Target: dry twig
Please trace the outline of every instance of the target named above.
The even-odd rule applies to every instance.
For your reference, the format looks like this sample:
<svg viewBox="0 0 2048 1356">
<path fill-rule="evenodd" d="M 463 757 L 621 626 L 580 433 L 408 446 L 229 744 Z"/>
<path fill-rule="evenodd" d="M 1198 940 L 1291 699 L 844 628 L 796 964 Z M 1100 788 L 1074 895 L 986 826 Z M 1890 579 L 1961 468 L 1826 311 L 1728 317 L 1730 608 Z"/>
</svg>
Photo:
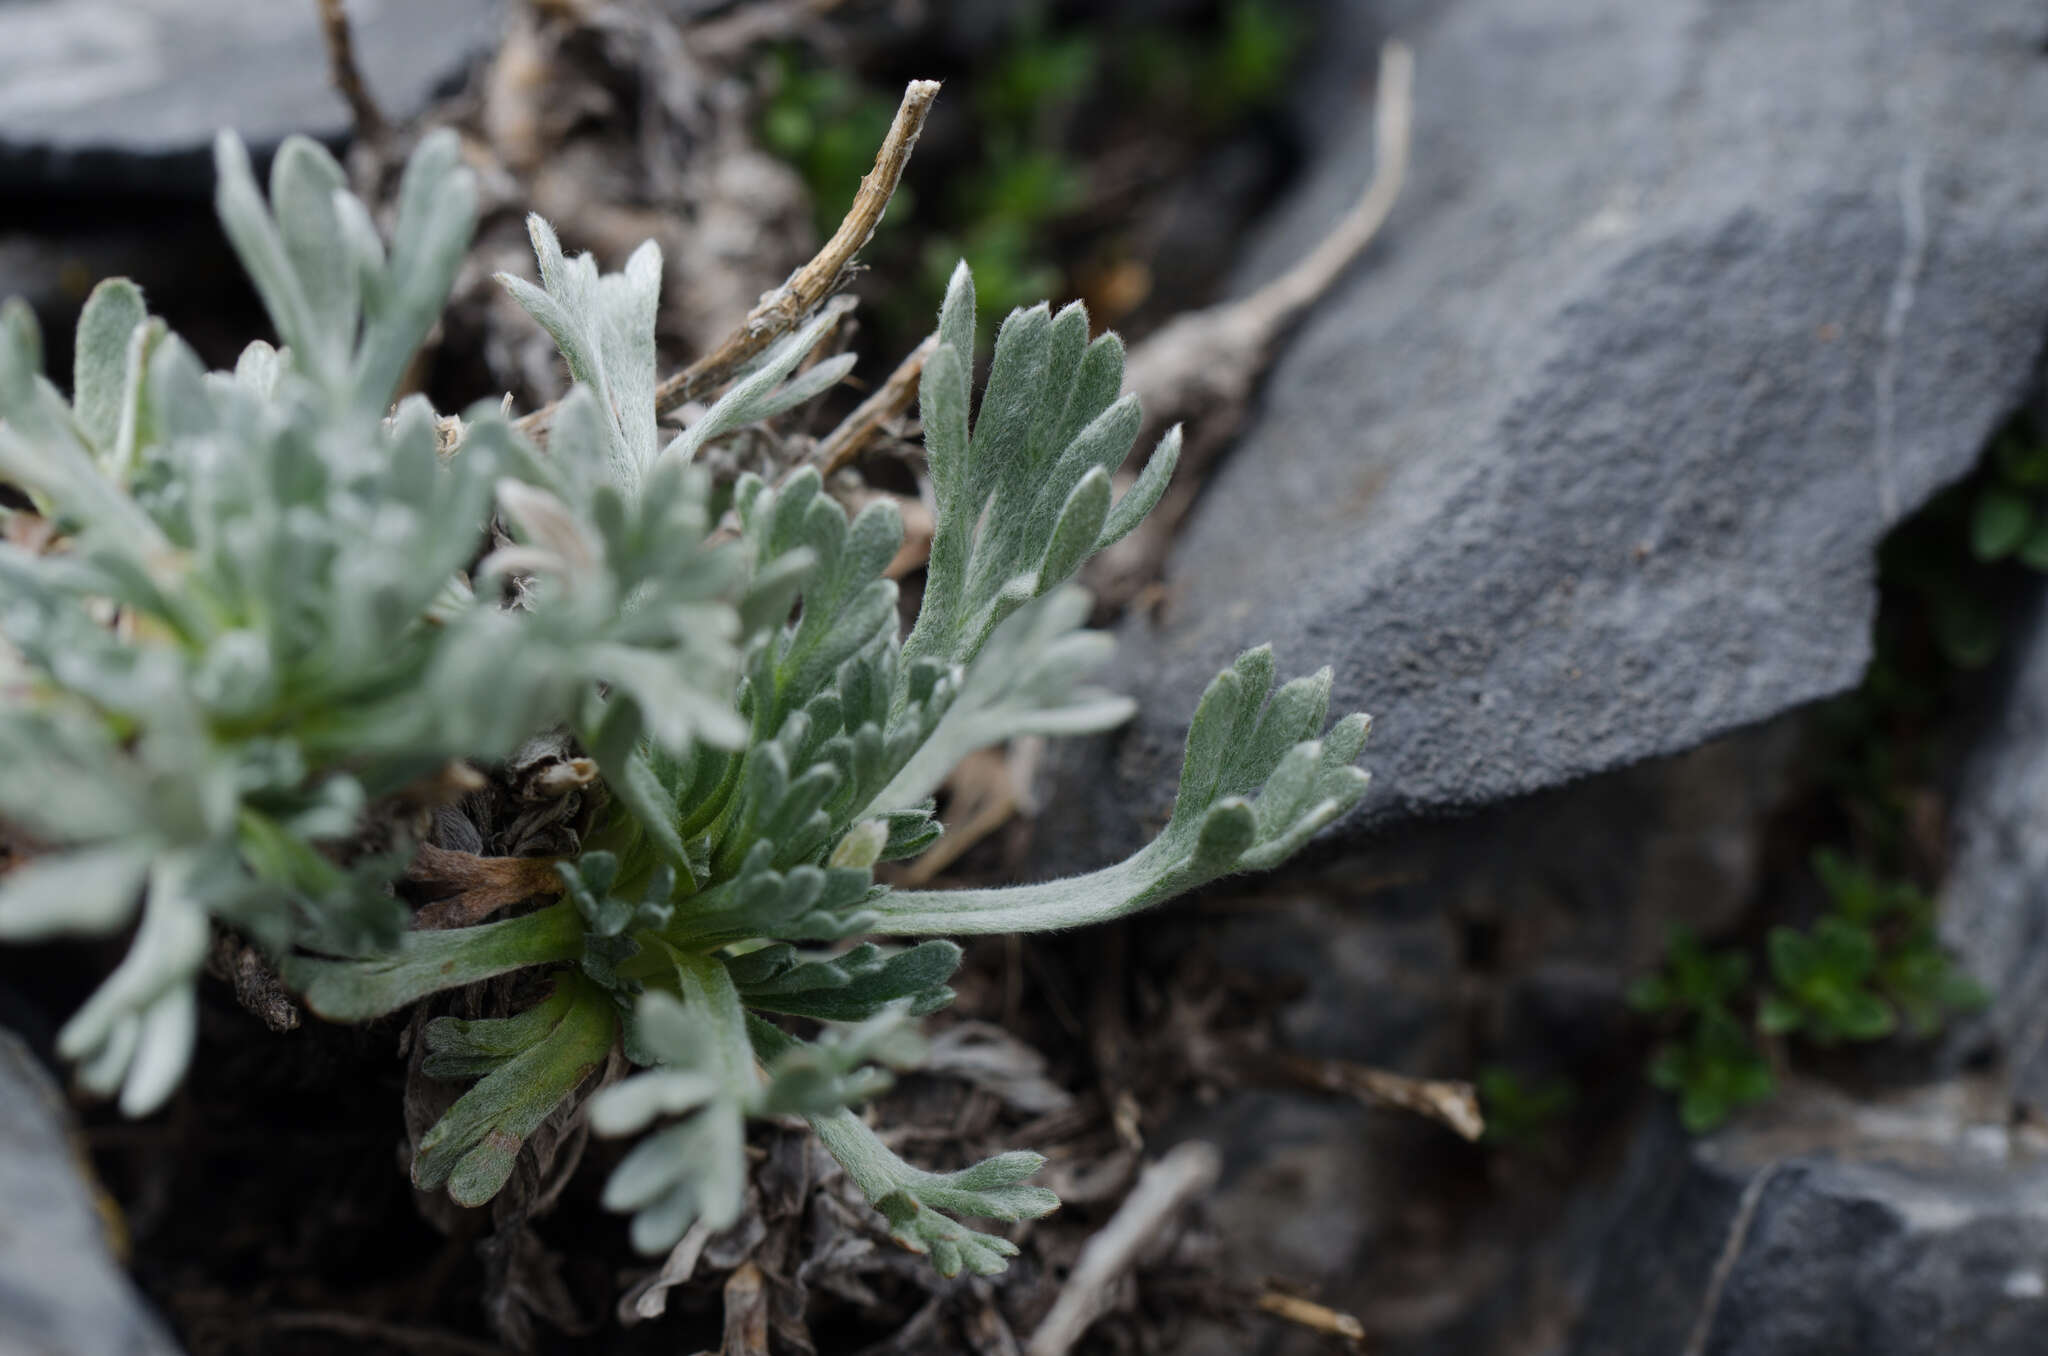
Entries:
<svg viewBox="0 0 2048 1356">
<path fill-rule="evenodd" d="M 342 0 L 317 0 L 329 62 L 331 81 L 348 105 L 356 135 L 363 140 L 382 140 L 390 126 L 370 94 L 356 60 L 351 25 Z"/>
<path fill-rule="evenodd" d="M 896 190 L 941 83 L 935 81 L 910 81 L 892 124 L 843 221 L 816 256 L 793 272 L 782 285 L 764 294 L 739 327 L 714 350 L 662 382 L 656 389 L 656 409 L 663 414 L 708 394 L 783 335 L 795 329 L 852 278 L 856 253 L 870 240 Z M 545 433 L 557 405 L 552 403 L 519 419 L 519 428 L 535 438 Z"/>
<path fill-rule="evenodd" d="M 820 441 L 809 459 L 822 475 L 830 476 L 851 462 L 883 427 L 903 414 L 916 398 L 923 365 L 937 345 L 936 333 L 925 340 L 902 361 L 881 386 L 858 405 L 844 420 Z"/>
<path fill-rule="evenodd" d="M 791 274 L 782 286 L 765 295 L 736 332 L 716 350 L 656 387 L 657 410 L 665 412 L 700 396 L 763 351 L 778 337 L 795 329 L 829 297 L 850 281 L 857 252 L 869 242 L 894 194 L 940 86 L 940 81 L 910 81 L 871 171 L 865 176 L 840 226 L 815 257 Z"/>
<path fill-rule="evenodd" d="M 1294 1083 L 1416 1113 L 1443 1124 L 1468 1141 L 1476 1141 L 1484 1134 L 1485 1124 L 1474 1085 L 1462 1081 L 1418 1079 L 1347 1061 L 1288 1054 L 1259 1056 L 1259 1063 Z"/>
<path fill-rule="evenodd" d="M 1058 1299 L 1029 1341 L 1027 1356 L 1064 1356 L 1110 1304 L 1112 1288 L 1136 1263 L 1143 1248 L 1182 1207 L 1212 1186 L 1220 1170 L 1221 1156 L 1213 1146 L 1199 1141 L 1182 1142 L 1146 1170 L 1109 1223 L 1085 1244 Z"/>
<path fill-rule="evenodd" d="M 1391 41 L 1382 50 L 1375 116 L 1376 161 L 1371 179 L 1354 205 L 1312 252 L 1282 275 L 1243 298 L 1180 315 L 1132 349 L 1123 384 L 1143 402 L 1149 428 L 1185 423 L 1187 435 L 1175 480 L 1155 510 L 1131 536 L 1105 554 L 1097 573 L 1103 595 L 1119 604 L 1126 604 L 1154 579 L 1180 522 L 1196 499 L 1207 469 L 1241 424 L 1255 382 L 1262 376 L 1285 329 L 1332 285 L 1380 231 L 1399 196 L 1407 170 L 1410 139 L 1413 57 L 1406 45 Z"/>
<path fill-rule="evenodd" d="M 1262 1311 L 1315 1332 L 1340 1339 L 1356 1348 L 1362 1346 L 1366 1335 L 1363 1324 L 1354 1316 L 1277 1289 L 1268 1288 L 1258 1298 L 1258 1308 Z"/>
</svg>

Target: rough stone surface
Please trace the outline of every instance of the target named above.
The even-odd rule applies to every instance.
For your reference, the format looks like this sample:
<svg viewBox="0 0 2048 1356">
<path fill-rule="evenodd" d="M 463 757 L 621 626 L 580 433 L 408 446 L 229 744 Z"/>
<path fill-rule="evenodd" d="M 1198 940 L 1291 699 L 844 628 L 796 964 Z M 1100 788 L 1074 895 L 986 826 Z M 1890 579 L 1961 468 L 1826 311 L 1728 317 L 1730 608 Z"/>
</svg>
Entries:
<svg viewBox="0 0 2048 1356">
<path fill-rule="evenodd" d="M 1653 1126 L 1636 1147 L 1627 1191 L 1569 1356 L 1936 1356 L 2020 1356 L 2048 1349 L 2048 1144 L 2007 1128 L 2000 1090 L 1958 1082 L 1917 1093 L 1910 1102 L 1856 1105 L 1811 1089 L 1791 1089 L 1763 1115 L 1707 1139 L 1688 1140 L 1668 1123 Z"/>
<path fill-rule="evenodd" d="M 231 127 L 260 149 L 296 131 L 336 140 L 349 130 L 348 109 L 331 84 L 314 0 L 0 0 L 0 188 L 97 186 L 104 189 L 184 190 L 202 198 L 210 192 L 209 148 L 217 129 Z M 353 0 L 350 4 L 358 62 L 372 93 L 389 116 L 401 119 L 417 111 L 497 37 L 499 0 Z"/>
<path fill-rule="evenodd" d="M 1951 813 L 1954 856 L 1943 891 L 1942 922 L 1945 938 L 1966 967 L 1990 989 L 1994 998 L 1981 1024 L 1995 1040 L 2015 1100 L 2048 1119 L 2048 597 L 2037 600 L 2018 631 L 2019 642 L 2010 659 L 2006 693 L 1997 716 L 1986 726 Z M 1962 1054 L 1977 1045 L 1977 1030 L 1968 1028 L 1952 1048 Z"/>
<path fill-rule="evenodd" d="M 63 1099 L 22 1041 L 0 1028 L 0 1352 L 39 1356 L 174 1356 L 179 1350 L 108 1253 L 103 1227 L 78 1173 L 77 1159 L 66 1135 Z"/>
<path fill-rule="evenodd" d="M 1239 1274 L 1284 1276 L 1366 1322 L 1374 1350 L 1390 1356 L 1491 1356 L 1559 1349 L 1568 1319 L 1582 1302 L 1622 1197 L 1613 1181 L 1632 1117 L 1654 1095 L 1640 1077 L 1648 1032 L 1627 1013 L 1625 982 L 1655 966 L 1676 924 L 1713 935 L 1736 920 L 1766 873 L 1762 825 L 1782 802 L 1797 762 L 1798 728 L 1785 720 L 1689 752 L 1405 834 L 1279 887 L 1257 882 L 1242 902 L 1214 896 L 1198 917 L 1169 910 L 1139 931 L 1163 955 L 1197 940 L 1232 970 L 1292 995 L 1272 1017 L 1276 1048 L 1417 1075 L 1468 1078 L 1485 1065 L 1505 1067 L 1530 1080 L 1562 1079 L 1577 1090 L 1570 1121 L 1515 1155 L 1479 1149 L 1415 1117 L 1296 1091 L 1234 1092 L 1174 1128 L 1224 1147 L 1226 1168 L 1210 1203 Z M 1322 1339 L 1301 1332 L 1266 1335 L 1263 1356 L 1316 1356 Z M 1245 1333 L 1218 1330 L 1190 1352 L 1243 1352 Z M 1149 953 L 1139 968 L 1155 975 L 1169 968 Z M 1537 1330 L 1555 1334 L 1547 1348 L 1530 1340 Z"/>
<path fill-rule="evenodd" d="M 2030 385 L 2048 326 L 2048 62 L 2037 0 L 1820 0 L 1794 5 L 1718 0 L 1451 0 L 1408 11 L 1397 31 L 1417 49 L 1414 166 L 1386 233 L 1287 344 L 1240 444 L 1209 486 L 1169 565 L 1164 615 L 1128 625 L 1124 677 L 1143 713 L 1054 826 L 1075 867 L 1124 854 L 1169 806 L 1185 723 L 1205 682 L 1243 647 L 1272 639 L 1286 674 L 1334 664 L 1337 709 L 1369 709 L 1379 721 L 1365 761 L 1380 780 L 1350 828 L 1483 804 L 1681 748 L 1854 684 L 1867 661 L 1876 541 L 1941 485 L 1963 474 Z M 1323 118 L 1336 132 L 1309 182 L 1250 256 L 1247 285 L 1300 257 L 1370 174 L 1370 17 L 1356 17 L 1357 32 L 1325 43 L 1352 67 Z"/>
</svg>

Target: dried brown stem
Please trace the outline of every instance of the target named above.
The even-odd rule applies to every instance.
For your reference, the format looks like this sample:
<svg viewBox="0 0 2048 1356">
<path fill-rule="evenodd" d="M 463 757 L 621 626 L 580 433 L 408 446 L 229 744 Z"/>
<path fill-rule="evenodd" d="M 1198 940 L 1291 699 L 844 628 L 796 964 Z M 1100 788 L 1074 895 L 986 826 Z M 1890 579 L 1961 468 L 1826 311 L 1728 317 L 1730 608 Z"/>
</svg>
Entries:
<svg viewBox="0 0 2048 1356">
<path fill-rule="evenodd" d="M 1403 43 L 1389 42 L 1382 50 L 1375 116 L 1375 168 L 1368 186 L 1352 208 L 1304 259 L 1245 299 L 1228 307 L 1240 322 L 1272 333 L 1327 291 L 1383 226 L 1401 192 L 1407 169 L 1411 137 L 1413 54 Z"/>
<path fill-rule="evenodd" d="M 871 171 L 865 176 L 840 226 L 814 258 L 794 271 L 782 285 L 763 296 L 741 326 L 720 347 L 657 386 L 656 410 L 665 412 L 704 394 L 784 334 L 792 330 L 850 280 L 855 256 L 868 243 L 894 194 L 940 86 L 940 81 L 910 81 Z"/>
<path fill-rule="evenodd" d="M 1485 1124 L 1474 1085 L 1462 1081 L 1418 1079 L 1347 1061 L 1288 1054 L 1262 1056 L 1260 1061 L 1293 1083 L 1415 1113 L 1439 1122 L 1469 1141 L 1476 1141 L 1484 1134 Z"/>
<path fill-rule="evenodd" d="M 1349 1343 L 1355 1348 L 1362 1346 L 1366 1335 L 1363 1324 L 1354 1316 L 1279 1290 L 1268 1289 L 1260 1295 L 1257 1303 L 1260 1310 L 1320 1334 L 1337 1338 Z"/>
<path fill-rule="evenodd" d="M 369 91 L 356 60 L 351 25 L 342 0 L 317 0 L 329 62 L 331 81 L 348 105 L 357 136 L 365 140 L 382 140 L 390 126 Z"/>
<path fill-rule="evenodd" d="M 1188 430 L 1174 484 L 1140 528 L 1103 557 L 1094 572 L 1098 593 L 1107 601 L 1126 605 L 1156 578 L 1176 528 L 1195 502 L 1208 469 L 1241 425 L 1255 383 L 1263 374 L 1285 329 L 1331 286 L 1379 233 L 1401 192 L 1409 163 L 1413 58 L 1406 46 L 1391 41 L 1382 50 L 1375 116 L 1376 160 L 1372 177 L 1355 204 L 1310 253 L 1280 276 L 1246 297 L 1180 315 L 1131 350 L 1124 386 L 1142 400 L 1149 429 L 1184 422 Z"/>
<path fill-rule="evenodd" d="M 902 415 L 916 399 L 923 365 L 937 345 L 937 335 L 928 337 L 900 363 L 888 378 L 820 441 L 809 459 L 822 475 L 830 476 L 851 462 L 884 426 Z"/>
<path fill-rule="evenodd" d="M 1086 1242 L 1060 1295 L 1029 1341 L 1026 1356 L 1064 1356 L 1105 1310 L 1117 1282 L 1136 1264 L 1143 1249 L 1179 1210 L 1214 1184 L 1222 1161 L 1214 1146 L 1198 1141 L 1183 1142 L 1147 1168 L 1108 1224 Z"/>
<path fill-rule="evenodd" d="M 739 327 L 715 349 L 656 386 L 656 409 L 662 414 L 711 393 L 783 335 L 795 329 L 852 278 L 855 256 L 871 237 L 894 194 L 940 86 L 938 81 L 911 81 L 869 174 L 865 176 L 840 226 L 817 254 L 776 288 L 764 294 Z M 517 420 L 520 430 L 535 438 L 544 436 L 558 403 L 551 403 Z"/>
</svg>

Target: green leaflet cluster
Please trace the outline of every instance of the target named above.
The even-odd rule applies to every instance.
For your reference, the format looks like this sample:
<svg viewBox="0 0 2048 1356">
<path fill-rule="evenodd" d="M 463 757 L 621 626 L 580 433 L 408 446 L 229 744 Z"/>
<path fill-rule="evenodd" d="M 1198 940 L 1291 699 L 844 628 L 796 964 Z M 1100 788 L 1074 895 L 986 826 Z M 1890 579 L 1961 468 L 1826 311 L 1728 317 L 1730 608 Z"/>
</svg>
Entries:
<svg viewBox="0 0 2048 1356">
<path fill-rule="evenodd" d="M 1665 1018 L 1674 1029 L 1655 1054 L 1649 1073 L 1654 1085 L 1677 1094 L 1682 1122 L 1695 1133 L 1714 1129 L 1737 1110 L 1770 1097 L 1776 1088 L 1771 1063 L 1758 1038 L 1800 1036 L 1820 1047 L 1883 1040 L 1904 1029 L 1908 1037 L 1922 1040 L 1940 1031 L 1950 1016 L 1975 1010 L 1989 1001 L 1989 993 L 1946 954 L 1938 937 L 1935 900 L 1911 881 L 1892 879 L 1833 849 L 1819 849 L 1811 862 L 1829 905 L 1806 929 L 1776 925 L 1766 937 L 1767 978 L 1753 983 L 1750 955 L 1732 948 L 1710 950 L 1688 932 L 1674 933 L 1663 969 L 1632 984 L 1628 1000 L 1640 1011 Z"/>
<path fill-rule="evenodd" d="M 434 322 L 472 231 L 475 193 L 450 137 L 429 139 L 414 159 L 400 191 L 398 244 L 388 257 L 326 152 L 302 140 L 281 149 L 270 181 L 276 217 L 264 209 L 239 143 L 218 146 L 220 212 L 289 348 L 252 343 L 232 373 L 206 373 L 188 348 L 147 315 L 138 289 L 117 279 L 94 291 L 80 325 L 71 402 L 42 377 L 40 339 L 26 306 L 10 301 L 0 319 L 0 477 L 23 489 L 68 542 L 47 554 L 0 546 L 0 622 L 18 665 L 0 712 L 0 755 L 19 773 L 0 779 L 0 814 L 53 850 L 7 876 L 0 898 L 0 937 L 112 931 L 143 914 L 129 957 L 59 1038 L 87 1085 L 145 1113 L 174 1088 L 193 1046 L 193 984 L 214 915 L 271 949 L 386 945 L 404 928 L 404 911 L 385 887 L 404 859 L 365 858 L 343 869 L 318 848 L 356 833 L 370 802 L 457 756 L 492 757 L 510 749 L 495 730 L 551 714 L 503 711 L 500 691 L 452 664 L 464 601 L 455 585 L 489 507 L 493 474 L 514 455 L 510 429 L 482 411 L 471 422 L 470 454 L 445 465 L 437 454 L 435 419 L 423 401 L 409 398 L 385 419 L 401 371 Z"/>
<path fill-rule="evenodd" d="M 1088 557 L 1133 529 L 1162 493 L 1179 449 L 1176 429 L 1120 498 L 1111 484 L 1140 427 L 1115 336 L 1092 339 L 1080 307 L 1015 311 L 1001 326 L 987 390 L 970 418 L 975 300 L 965 268 L 953 275 L 920 395 L 938 521 L 921 612 L 906 639 L 888 569 L 903 528 L 888 502 L 849 517 L 812 471 L 717 486 L 694 463 L 714 441 L 807 401 L 842 378 L 851 359 L 809 360 L 828 322 L 786 335 L 679 435 L 657 426 L 653 329 L 662 261 L 651 243 L 611 276 L 531 221 L 541 283 L 502 281 L 556 340 L 574 380 L 540 452 L 486 406 L 447 429 L 419 397 L 389 403 L 442 304 L 472 227 L 474 192 L 448 137 L 428 137 L 407 170 L 389 255 L 327 154 L 301 140 L 279 152 L 267 209 L 232 138 L 220 143 L 220 212 L 286 346 L 253 345 L 233 374 L 207 374 L 123 282 L 104 285 L 80 325 L 77 394 L 68 402 L 42 377 L 34 325 L 10 306 L 0 347 L 0 470 L 64 536 L 54 550 L 0 549 L 0 625 L 20 658 L 0 711 L 0 752 L 50 770 L 35 786 L 0 781 L 0 812 L 52 849 L 0 879 L 0 938 L 117 930 L 142 911 L 129 958 L 63 1034 L 87 1081 L 144 1113 L 173 1088 L 192 1048 L 193 982 L 214 919 L 251 937 L 318 1014 L 355 1022 L 524 969 L 548 976 L 545 999 L 509 1017 L 428 1024 L 426 1073 L 474 1083 L 417 1146 L 413 1181 L 474 1206 L 502 1188 L 528 1135 L 580 1096 L 598 1133 L 639 1137 L 604 1191 L 648 1251 L 735 1219 L 744 1197 L 746 1117 L 802 1114 L 907 1246 L 948 1273 L 998 1271 L 1015 1247 L 958 1219 L 1028 1220 L 1057 1206 L 1024 1152 L 941 1174 L 902 1163 L 850 1111 L 919 1057 L 915 1018 L 948 1004 L 959 950 L 944 934 L 1083 926 L 1151 905 L 1226 873 L 1275 865 L 1362 796 L 1360 715 L 1325 730 L 1329 672 L 1277 686 L 1270 652 L 1252 650 L 1214 681 L 1193 719 L 1174 816 L 1161 838 L 1122 864 L 1073 880 L 988 892 L 891 892 L 873 870 L 935 841 L 932 794 L 960 756 L 1014 736 L 1103 730 L 1130 715 L 1129 701 L 1085 684 L 1109 653 L 1071 579 Z M 457 758 L 489 765 L 535 734 L 568 730 L 602 774 L 554 902 L 476 927 L 412 932 L 389 887 L 410 849 L 390 797 Z M 616 1050 L 639 1071 L 598 1088 Z M 388 854 L 362 850 L 370 824 L 396 841 Z"/>
</svg>

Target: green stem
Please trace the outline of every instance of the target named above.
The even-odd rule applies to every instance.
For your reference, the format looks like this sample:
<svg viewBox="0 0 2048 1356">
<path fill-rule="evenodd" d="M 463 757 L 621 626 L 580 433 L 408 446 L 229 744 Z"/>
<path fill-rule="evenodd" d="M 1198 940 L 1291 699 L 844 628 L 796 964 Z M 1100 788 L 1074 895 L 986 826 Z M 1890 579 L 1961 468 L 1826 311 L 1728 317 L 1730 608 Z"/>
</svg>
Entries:
<svg viewBox="0 0 2048 1356">
<path fill-rule="evenodd" d="M 905 1184 L 900 1175 L 900 1161 L 852 1111 L 843 1109 L 827 1115 L 811 1115 L 806 1118 L 821 1142 L 872 1204 L 904 1188 Z"/>
<path fill-rule="evenodd" d="M 720 1082 L 731 1089 L 752 1087 L 756 1079 L 754 1054 L 743 1003 L 724 963 L 714 956 L 681 951 L 663 944 L 675 966 L 679 991 L 686 1010 L 696 1013 L 712 1035 Z"/>
<path fill-rule="evenodd" d="M 979 890 L 895 891 L 866 906 L 880 915 L 872 933 L 887 936 L 957 936 L 1050 931 L 1092 925 L 1120 918 L 1170 898 L 1192 884 L 1174 862 L 1159 870 L 1158 855 L 1149 847 L 1124 862 L 1090 874 L 1031 885 Z"/>
</svg>

